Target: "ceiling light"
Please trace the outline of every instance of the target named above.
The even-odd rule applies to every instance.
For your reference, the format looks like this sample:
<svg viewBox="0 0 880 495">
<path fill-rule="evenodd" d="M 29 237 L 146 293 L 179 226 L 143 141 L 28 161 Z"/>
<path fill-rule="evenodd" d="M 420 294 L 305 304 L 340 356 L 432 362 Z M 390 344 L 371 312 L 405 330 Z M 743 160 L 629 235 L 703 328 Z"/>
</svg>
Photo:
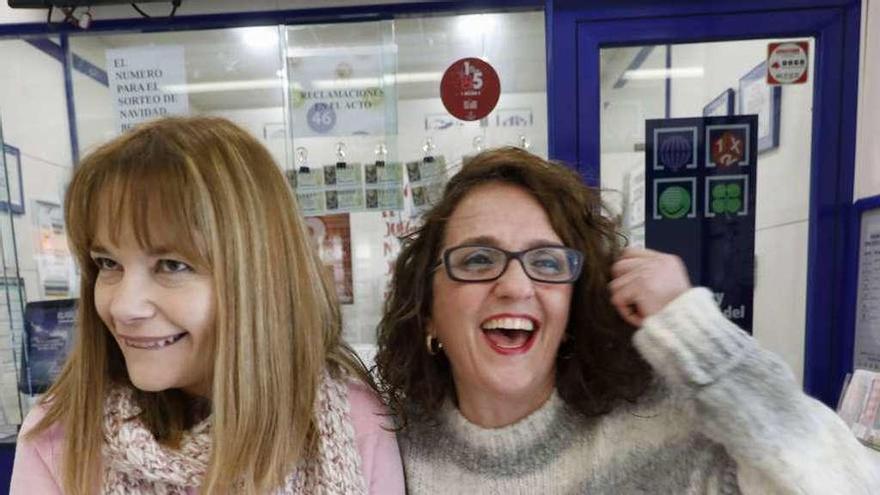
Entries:
<svg viewBox="0 0 880 495">
<path fill-rule="evenodd" d="M 412 73 L 386 74 L 381 78 L 375 77 L 340 79 L 321 79 L 311 81 L 311 86 L 315 89 L 322 90 L 337 89 L 368 88 L 382 86 L 392 86 L 395 84 L 401 84 L 427 82 L 435 82 L 439 83 L 442 77 L 442 72 L 410 72 Z"/>
<path fill-rule="evenodd" d="M 622 78 L 628 80 L 645 80 L 683 78 L 701 78 L 705 75 L 703 67 L 681 67 L 683 68 L 639 69 L 628 70 L 623 73 Z"/>
<path fill-rule="evenodd" d="M 278 37 L 277 28 L 273 27 L 250 27 L 242 29 L 242 37 L 245 44 L 252 48 L 267 48 L 275 46 L 278 46 Z"/>
<path fill-rule="evenodd" d="M 457 29 L 460 34 L 466 36 L 474 36 L 487 34 L 494 30 L 497 20 L 496 16 L 489 14 L 478 14 L 474 15 L 465 15 L 457 17 Z"/>
<path fill-rule="evenodd" d="M 169 93 L 189 94 L 210 92 L 233 91 L 271 89 L 283 87 L 284 81 L 280 79 L 262 79 L 258 80 L 237 80 L 213 82 L 179 84 L 175 85 L 166 85 L 161 88 L 162 91 Z"/>
</svg>

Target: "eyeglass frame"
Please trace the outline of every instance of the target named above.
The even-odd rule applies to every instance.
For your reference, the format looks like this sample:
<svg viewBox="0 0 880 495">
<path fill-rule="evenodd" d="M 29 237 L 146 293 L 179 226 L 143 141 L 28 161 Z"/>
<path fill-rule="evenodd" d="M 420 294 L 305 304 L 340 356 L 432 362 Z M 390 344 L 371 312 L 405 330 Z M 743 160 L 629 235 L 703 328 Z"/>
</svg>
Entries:
<svg viewBox="0 0 880 495">
<path fill-rule="evenodd" d="M 581 251 L 561 245 L 544 245 L 534 246 L 524 250 L 518 251 L 509 251 L 496 246 L 481 244 L 463 244 L 447 248 L 443 251 L 442 258 L 434 266 L 432 271 L 436 271 L 440 266 L 444 266 L 446 274 L 451 280 L 464 283 L 477 283 L 492 282 L 497 280 L 505 274 L 511 261 L 515 259 L 519 262 L 524 274 L 531 280 L 535 282 L 553 284 L 572 284 L 578 280 L 583 270 L 583 265 L 584 255 Z M 504 267 L 498 275 L 492 278 L 475 280 L 465 279 L 459 278 L 452 274 L 449 262 L 449 256 L 452 251 L 468 247 L 489 248 L 500 252 L 504 254 L 506 258 Z M 563 281 L 541 280 L 531 276 L 522 258 L 527 252 L 547 248 L 557 248 L 566 250 L 567 253 L 574 254 L 577 260 L 577 268 L 575 273 L 570 279 Z"/>
</svg>

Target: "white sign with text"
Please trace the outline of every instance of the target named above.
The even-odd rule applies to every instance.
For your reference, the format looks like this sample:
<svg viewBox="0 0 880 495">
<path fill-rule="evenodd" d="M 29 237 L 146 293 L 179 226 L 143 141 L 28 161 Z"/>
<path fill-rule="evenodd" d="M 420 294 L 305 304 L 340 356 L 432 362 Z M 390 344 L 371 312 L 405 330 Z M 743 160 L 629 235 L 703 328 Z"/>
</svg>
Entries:
<svg viewBox="0 0 880 495">
<path fill-rule="evenodd" d="M 139 123 L 161 117 L 173 115 L 187 115 L 189 111 L 188 95 L 183 91 L 186 83 L 186 74 L 184 48 L 180 46 L 157 46 L 106 50 L 108 81 L 115 111 L 118 131 L 122 132 Z"/>
</svg>

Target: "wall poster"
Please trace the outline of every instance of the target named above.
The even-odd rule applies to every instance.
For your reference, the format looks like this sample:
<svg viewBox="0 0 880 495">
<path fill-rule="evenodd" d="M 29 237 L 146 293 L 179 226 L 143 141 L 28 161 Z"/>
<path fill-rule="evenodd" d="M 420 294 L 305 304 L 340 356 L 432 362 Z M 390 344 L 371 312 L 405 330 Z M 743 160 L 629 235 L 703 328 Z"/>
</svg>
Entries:
<svg viewBox="0 0 880 495">
<path fill-rule="evenodd" d="M 45 201 L 34 201 L 37 238 L 35 260 L 37 264 L 37 272 L 43 297 L 47 298 L 68 297 L 76 291 L 77 277 L 75 266 L 67 244 L 65 227 L 62 208 L 59 204 Z"/>
<path fill-rule="evenodd" d="M 335 285 L 338 298 L 342 304 L 350 304 L 354 303 L 352 272 L 352 253 L 350 219 L 348 214 L 336 214 L 334 215 L 312 216 L 305 219 L 314 247 L 318 252 L 331 280 Z"/>
<path fill-rule="evenodd" d="M 24 323 L 25 332 L 22 345 L 26 359 L 22 361 L 19 385 L 20 392 L 30 395 L 36 395 L 45 392 L 55 380 L 63 367 L 72 344 L 75 324 L 76 299 L 58 299 L 32 302 L 26 304 Z"/>
</svg>

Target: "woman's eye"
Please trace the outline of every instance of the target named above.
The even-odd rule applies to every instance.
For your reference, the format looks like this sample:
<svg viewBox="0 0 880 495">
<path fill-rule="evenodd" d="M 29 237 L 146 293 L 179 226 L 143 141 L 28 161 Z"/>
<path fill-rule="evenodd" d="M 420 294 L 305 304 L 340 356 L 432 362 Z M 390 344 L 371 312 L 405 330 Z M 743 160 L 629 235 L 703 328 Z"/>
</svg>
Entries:
<svg viewBox="0 0 880 495">
<path fill-rule="evenodd" d="M 562 268 L 562 263 L 558 260 L 554 258 L 548 257 L 543 257 L 532 261 L 531 265 L 536 268 L 545 273 L 558 273 Z"/>
<path fill-rule="evenodd" d="M 102 257 L 96 257 L 92 259 L 100 271 L 109 271 L 118 269 L 118 264 L 114 261 L 108 258 Z"/>
<path fill-rule="evenodd" d="M 469 256 L 463 260 L 462 265 L 467 268 L 483 268 L 491 265 L 495 262 L 493 260 L 490 256 L 481 253 L 477 253 Z"/>
<path fill-rule="evenodd" d="M 191 266 L 181 261 L 168 259 L 159 260 L 157 268 L 159 272 L 170 273 L 174 273 L 189 272 L 193 271 Z"/>
</svg>

